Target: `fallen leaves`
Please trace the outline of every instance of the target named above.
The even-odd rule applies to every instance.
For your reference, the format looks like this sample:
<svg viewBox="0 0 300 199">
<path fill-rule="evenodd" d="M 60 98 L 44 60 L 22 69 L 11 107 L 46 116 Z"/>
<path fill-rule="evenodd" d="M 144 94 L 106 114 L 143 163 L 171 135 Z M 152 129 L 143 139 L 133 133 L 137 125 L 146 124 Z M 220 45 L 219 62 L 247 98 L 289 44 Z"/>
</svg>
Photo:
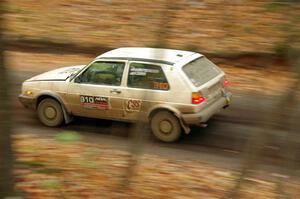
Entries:
<svg viewBox="0 0 300 199">
<path fill-rule="evenodd" d="M 55 139 L 46 139 L 28 135 L 17 136 L 14 143 L 17 161 L 15 173 L 17 178 L 17 189 L 22 191 L 26 198 L 128 198 L 205 198 L 224 198 L 228 192 L 234 187 L 240 173 L 219 168 L 196 161 L 173 160 L 153 155 L 143 155 L 140 159 L 135 175 L 131 180 L 130 186 L 125 190 L 121 188 L 127 170 L 130 154 L 126 152 L 118 150 L 108 146 L 93 144 L 88 144 L 76 139 L 74 141 L 62 142 Z M 241 198 L 252 198 L 271 199 L 276 198 L 277 194 L 276 189 L 276 183 L 256 177 L 247 177 L 241 187 Z M 291 184 L 285 184 L 290 193 L 296 195 L 300 187 L 300 183 L 296 181 Z"/>
</svg>

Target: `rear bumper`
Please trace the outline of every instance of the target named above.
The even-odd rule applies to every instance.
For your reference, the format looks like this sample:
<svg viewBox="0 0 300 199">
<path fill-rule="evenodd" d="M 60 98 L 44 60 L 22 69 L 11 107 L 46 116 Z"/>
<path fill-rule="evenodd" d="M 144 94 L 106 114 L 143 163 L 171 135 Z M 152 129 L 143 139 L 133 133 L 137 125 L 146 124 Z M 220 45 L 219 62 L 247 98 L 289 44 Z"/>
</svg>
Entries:
<svg viewBox="0 0 300 199">
<path fill-rule="evenodd" d="M 34 98 L 22 95 L 19 95 L 18 98 L 21 103 L 25 108 L 34 109 L 35 109 L 35 100 Z"/>
<path fill-rule="evenodd" d="M 207 122 L 212 116 L 218 112 L 223 108 L 227 108 L 230 104 L 231 98 L 232 98 L 232 94 L 230 93 L 226 93 L 228 94 L 224 97 L 222 97 L 213 103 L 206 107 L 204 109 L 197 113 L 189 114 L 184 114 L 183 113 L 182 118 L 185 124 L 190 125 L 195 125 Z"/>
</svg>

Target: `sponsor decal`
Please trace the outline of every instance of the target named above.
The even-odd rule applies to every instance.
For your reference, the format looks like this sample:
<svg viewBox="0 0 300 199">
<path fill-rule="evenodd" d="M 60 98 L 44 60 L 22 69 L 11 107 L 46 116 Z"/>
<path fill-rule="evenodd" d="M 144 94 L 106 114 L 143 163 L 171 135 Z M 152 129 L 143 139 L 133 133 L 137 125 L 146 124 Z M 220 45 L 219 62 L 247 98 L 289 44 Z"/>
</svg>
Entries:
<svg viewBox="0 0 300 199">
<path fill-rule="evenodd" d="M 146 73 L 144 72 L 130 72 L 130 75 L 141 76 L 146 76 Z"/>
<path fill-rule="evenodd" d="M 153 69 L 141 68 L 136 68 L 132 67 L 130 70 L 130 72 L 137 72 L 152 73 L 158 73 L 161 72 L 157 69 Z"/>
<path fill-rule="evenodd" d="M 132 67 L 131 69 L 130 67 L 130 75 L 141 76 L 146 76 L 148 72 L 149 73 L 153 73 L 156 74 L 160 72 L 158 69 L 154 69 L 140 68 L 136 68 Z"/>
<path fill-rule="evenodd" d="M 80 104 L 85 108 L 96 109 L 100 109 L 105 110 L 110 109 L 110 102 L 108 97 L 90 96 L 85 96 L 81 95 L 80 98 Z"/>
<path fill-rule="evenodd" d="M 130 111 L 128 112 L 135 111 L 140 111 L 142 103 L 142 102 L 143 101 L 134 99 L 130 99 L 126 101 L 126 111 Z"/>
</svg>

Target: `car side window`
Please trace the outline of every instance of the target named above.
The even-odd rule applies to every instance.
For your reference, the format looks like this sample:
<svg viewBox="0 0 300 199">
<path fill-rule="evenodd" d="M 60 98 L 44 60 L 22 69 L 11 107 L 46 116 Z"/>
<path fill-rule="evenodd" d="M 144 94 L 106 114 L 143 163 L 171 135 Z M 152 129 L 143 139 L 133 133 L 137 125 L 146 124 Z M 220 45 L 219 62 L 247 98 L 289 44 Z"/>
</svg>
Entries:
<svg viewBox="0 0 300 199">
<path fill-rule="evenodd" d="M 82 73 L 75 82 L 92 84 L 105 85 L 112 85 L 117 86 L 121 85 L 121 82 L 125 64 L 124 62 L 108 62 L 98 61 L 100 62 L 95 62 L 90 65 L 87 70 Z"/>
<path fill-rule="evenodd" d="M 131 63 L 130 65 L 128 77 L 128 87 L 137 88 L 151 89 L 158 90 L 169 90 L 169 85 L 164 73 L 161 67 L 157 65 L 146 64 L 142 63 Z"/>
</svg>

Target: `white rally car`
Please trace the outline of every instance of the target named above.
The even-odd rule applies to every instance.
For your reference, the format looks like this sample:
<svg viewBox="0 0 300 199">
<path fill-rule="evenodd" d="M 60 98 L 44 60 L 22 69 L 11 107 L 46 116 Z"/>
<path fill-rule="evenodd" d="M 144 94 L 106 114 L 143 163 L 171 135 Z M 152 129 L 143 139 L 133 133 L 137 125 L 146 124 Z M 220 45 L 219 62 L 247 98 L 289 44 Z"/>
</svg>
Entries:
<svg viewBox="0 0 300 199">
<path fill-rule="evenodd" d="M 232 94 L 226 90 L 228 82 L 223 71 L 201 54 L 193 52 L 168 49 L 142 48 L 120 48 L 105 53 L 97 57 L 89 64 L 56 69 L 31 78 L 25 81 L 22 86 L 22 92 L 19 97 L 22 104 L 37 111 L 40 121 L 47 126 L 57 126 L 70 122 L 73 116 L 79 116 L 133 122 L 139 121 L 148 122 L 154 135 L 159 139 L 166 142 L 171 142 L 177 140 L 183 132 L 188 133 L 191 125 L 204 125 L 216 113 L 230 104 Z"/>
</svg>

